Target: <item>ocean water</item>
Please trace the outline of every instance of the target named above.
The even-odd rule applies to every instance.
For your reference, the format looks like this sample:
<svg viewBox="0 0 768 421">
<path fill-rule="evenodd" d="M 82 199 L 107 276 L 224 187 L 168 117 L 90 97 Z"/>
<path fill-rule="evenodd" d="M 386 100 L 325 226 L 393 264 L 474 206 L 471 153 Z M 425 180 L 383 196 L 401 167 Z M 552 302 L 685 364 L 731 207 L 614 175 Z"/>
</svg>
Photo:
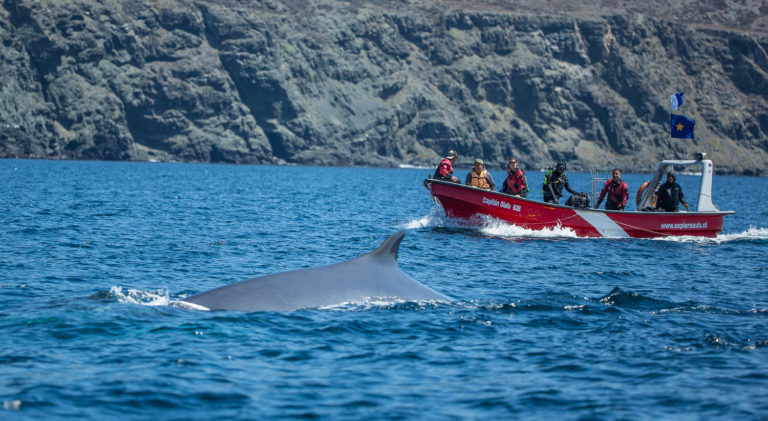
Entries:
<svg viewBox="0 0 768 421">
<path fill-rule="evenodd" d="M 378 169 L 11 160 L 0 160 L 0 304 L 0 419 L 249 419 L 294 418 L 349 419 L 510 419 L 768 419 L 768 179 L 715 176 L 713 202 L 723 210 L 735 210 L 717 239 L 580 239 L 565 231 L 531 232 L 491 220 L 477 228 L 446 219 L 421 183 L 432 169 Z M 412 278 L 453 298 L 451 302 L 410 302 L 381 298 L 323 308 L 281 313 L 204 312 L 180 308 L 176 303 L 186 296 L 264 274 L 334 263 L 369 252 L 400 228 L 408 231 L 399 253 L 400 268 Z M 681 175 L 679 181 L 694 204 L 697 187 L 695 177 Z M 589 174 L 571 173 L 571 182 L 577 190 L 589 191 Z M 541 172 L 528 172 L 532 198 L 540 197 Z M 626 174 L 632 192 L 647 175 Z M 504 172 L 493 171 L 499 184 Z"/>
</svg>

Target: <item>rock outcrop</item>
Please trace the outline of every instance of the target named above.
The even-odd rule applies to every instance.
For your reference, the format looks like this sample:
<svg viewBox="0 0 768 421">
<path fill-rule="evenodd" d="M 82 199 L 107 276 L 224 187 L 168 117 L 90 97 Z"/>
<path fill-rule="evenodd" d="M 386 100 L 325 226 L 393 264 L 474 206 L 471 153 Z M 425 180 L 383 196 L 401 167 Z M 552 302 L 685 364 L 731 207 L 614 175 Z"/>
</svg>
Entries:
<svg viewBox="0 0 768 421">
<path fill-rule="evenodd" d="M 608 1 L 496 2 L 404 1 L 399 2 L 266 0 L 262 1 L 3 0 L 0 15 L 0 157 L 337 165 L 395 166 L 401 164 L 433 166 L 448 149 L 458 149 L 464 164 L 479 156 L 495 167 L 514 154 L 529 168 L 544 168 L 562 159 L 573 169 L 608 169 L 618 164 L 628 171 L 649 171 L 662 158 L 691 156 L 696 150 L 710 153 L 720 173 L 765 174 L 768 155 L 768 12 L 764 2 L 658 2 L 620 8 Z M 695 140 L 669 138 L 669 94 L 684 90 L 686 102 L 680 112 L 696 120 Z"/>
</svg>

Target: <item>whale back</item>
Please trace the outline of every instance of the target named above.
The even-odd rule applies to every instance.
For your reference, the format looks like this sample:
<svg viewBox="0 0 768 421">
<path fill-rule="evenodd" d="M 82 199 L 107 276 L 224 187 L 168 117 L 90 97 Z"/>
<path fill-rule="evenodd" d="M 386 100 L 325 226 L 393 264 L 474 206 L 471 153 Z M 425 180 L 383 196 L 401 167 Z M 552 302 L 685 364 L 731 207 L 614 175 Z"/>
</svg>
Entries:
<svg viewBox="0 0 768 421">
<path fill-rule="evenodd" d="M 313 268 L 295 270 L 267 275 L 210 290 L 182 300 L 212 310 L 263 311 L 289 311 L 308 308 L 314 308 L 340 304 L 348 302 L 359 302 L 366 298 L 381 297 L 397 298 L 409 301 L 440 300 L 449 302 L 450 298 L 419 283 L 402 272 L 397 263 L 399 247 L 405 235 L 405 231 L 399 231 L 391 236 L 374 251 L 347 261 Z"/>
</svg>

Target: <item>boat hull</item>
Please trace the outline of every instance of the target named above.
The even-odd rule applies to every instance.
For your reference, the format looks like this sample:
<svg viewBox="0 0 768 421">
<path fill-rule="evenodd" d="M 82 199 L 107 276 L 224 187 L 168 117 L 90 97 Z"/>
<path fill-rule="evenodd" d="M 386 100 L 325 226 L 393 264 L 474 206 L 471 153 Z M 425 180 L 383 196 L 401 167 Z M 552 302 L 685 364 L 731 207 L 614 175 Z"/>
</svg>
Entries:
<svg viewBox="0 0 768 421">
<path fill-rule="evenodd" d="M 610 211 L 595 209 L 579 209 L 561 205 L 555 205 L 462 185 L 434 180 L 428 180 L 424 183 L 429 189 L 433 200 L 441 206 L 449 217 L 467 219 L 477 215 L 487 215 L 527 229 L 537 230 L 559 228 L 567 228 L 573 230 L 578 237 L 646 238 L 676 236 L 715 237 L 721 232 L 724 216 L 734 212 L 658 212 Z"/>
</svg>

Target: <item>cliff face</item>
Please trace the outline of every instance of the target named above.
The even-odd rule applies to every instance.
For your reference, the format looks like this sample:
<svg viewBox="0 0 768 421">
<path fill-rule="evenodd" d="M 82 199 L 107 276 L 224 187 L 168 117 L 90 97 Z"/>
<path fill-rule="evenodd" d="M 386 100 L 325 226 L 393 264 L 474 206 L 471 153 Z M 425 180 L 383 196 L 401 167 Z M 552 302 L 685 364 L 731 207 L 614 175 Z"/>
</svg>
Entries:
<svg viewBox="0 0 768 421">
<path fill-rule="evenodd" d="M 768 11 L 762 2 L 678 2 L 676 8 L 660 2 L 645 3 L 644 9 L 609 9 L 597 1 L 547 2 L 547 11 L 535 2 L 451 2 L 423 1 L 385 2 L 386 7 L 361 1 L 229 1 L 5 0 L 0 9 L 0 157 L 8 157 L 391 166 L 402 164 L 433 166 L 448 149 L 457 149 L 465 163 L 478 156 L 495 166 L 516 154 L 528 168 L 542 168 L 564 158 L 572 169 L 608 169 L 618 165 L 628 171 L 653 169 L 660 158 L 686 157 L 697 151 L 710 152 L 719 172 L 765 174 L 768 156 Z M 696 120 L 696 140 L 669 139 L 669 94 L 684 90 L 686 102 L 679 112 Z"/>
</svg>

